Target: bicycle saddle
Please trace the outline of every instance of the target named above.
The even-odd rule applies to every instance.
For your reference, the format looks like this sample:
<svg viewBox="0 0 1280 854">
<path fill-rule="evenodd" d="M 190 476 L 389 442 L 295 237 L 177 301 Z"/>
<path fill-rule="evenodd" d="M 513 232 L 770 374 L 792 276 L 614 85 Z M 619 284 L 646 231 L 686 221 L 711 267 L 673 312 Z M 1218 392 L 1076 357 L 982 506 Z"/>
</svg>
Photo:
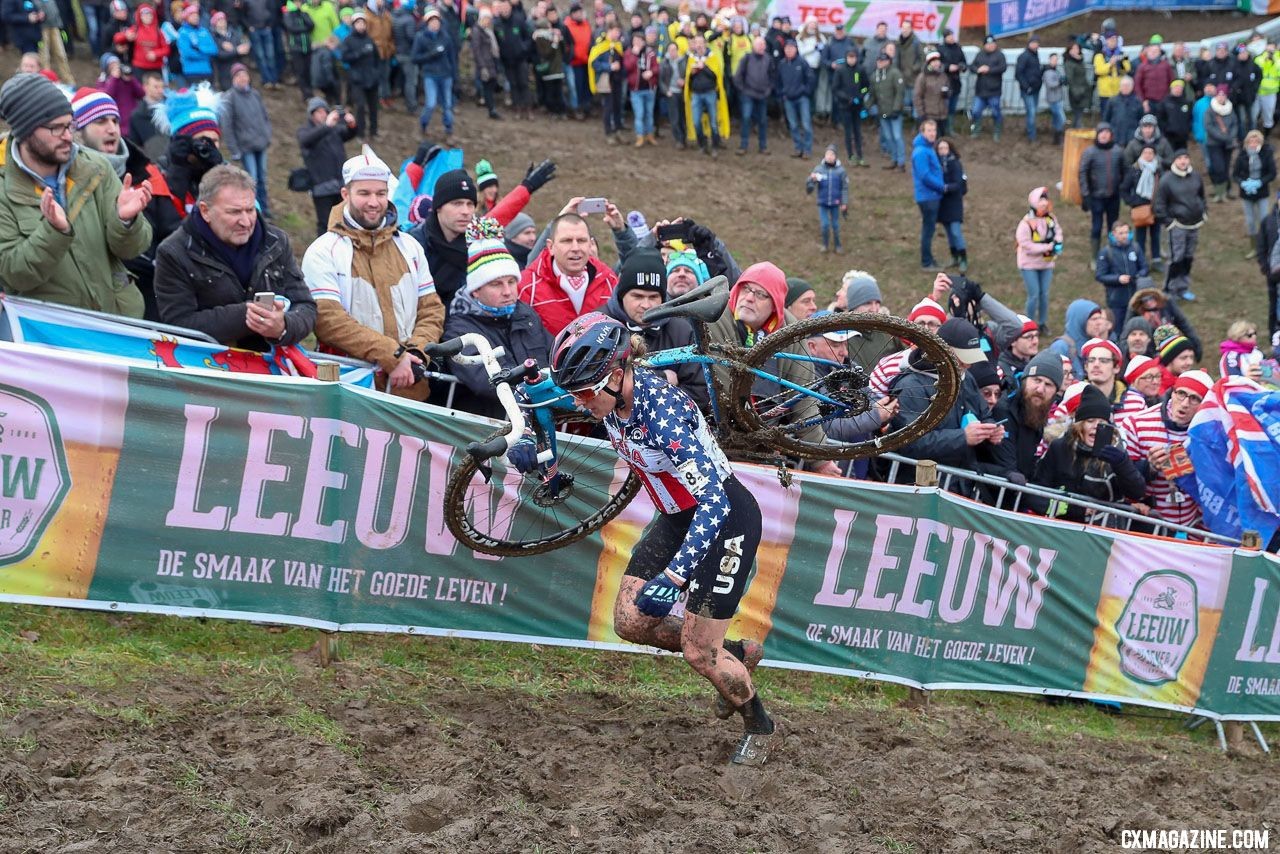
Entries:
<svg viewBox="0 0 1280 854">
<path fill-rule="evenodd" d="M 700 320 L 705 323 L 712 323 L 723 314 L 729 298 L 729 290 L 727 278 L 722 275 L 713 278 L 704 284 L 645 313 L 642 320 L 646 323 L 652 323 L 671 317 L 683 317 Z"/>
</svg>

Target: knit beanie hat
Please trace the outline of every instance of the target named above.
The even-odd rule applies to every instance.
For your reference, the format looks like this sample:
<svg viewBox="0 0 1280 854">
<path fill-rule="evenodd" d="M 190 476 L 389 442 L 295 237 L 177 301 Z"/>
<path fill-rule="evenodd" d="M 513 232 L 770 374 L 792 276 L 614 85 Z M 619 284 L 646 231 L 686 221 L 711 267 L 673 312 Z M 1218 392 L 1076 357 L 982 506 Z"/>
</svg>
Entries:
<svg viewBox="0 0 1280 854">
<path fill-rule="evenodd" d="M 806 280 L 795 277 L 786 277 L 787 289 L 788 287 L 784 306 L 789 307 L 804 294 L 813 290 L 812 286 Z"/>
<path fill-rule="evenodd" d="M 1161 363 L 1167 367 L 1182 353 L 1193 349 L 1191 342 L 1173 325 L 1163 325 L 1156 330 L 1155 335 L 1158 357 Z"/>
<path fill-rule="evenodd" d="M 0 115 L 11 127 L 15 141 L 23 141 L 30 137 L 37 127 L 44 125 L 59 117 L 73 114 L 72 106 L 65 93 L 41 74 L 21 73 L 10 78 L 0 88 Z"/>
<path fill-rule="evenodd" d="M 709 277 L 709 272 L 704 262 L 691 250 L 670 253 L 666 267 L 668 276 L 678 268 L 683 267 L 690 269 L 694 274 L 699 285 L 705 283 Z"/>
<path fill-rule="evenodd" d="M 1017 337 L 1032 332 L 1038 332 L 1039 328 L 1038 323 L 1026 315 L 1020 314 L 1016 316 L 1021 323 L 1021 327 Z"/>
<path fill-rule="evenodd" d="M 1085 388 L 1090 387 L 1090 384 L 1084 381 L 1077 381 L 1067 387 L 1063 393 L 1059 406 L 1064 413 L 1073 418 L 1075 417 L 1081 402 L 1083 392 Z"/>
<path fill-rule="evenodd" d="M 408 212 L 408 220 L 411 224 L 416 225 L 426 220 L 431 214 L 433 209 L 432 198 L 430 195 L 420 194 L 413 198 L 410 204 Z"/>
<path fill-rule="evenodd" d="M 232 79 L 240 72 L 243 71 L 249 74 L 249 70 L 246 64 L 238 62 L 230 66 L 230 75 Z"/>
<path fill-rule="evenodd" d="M 917 322 L 921 319 L 928 317 L 934 318 L 941 324 L 947 322 L 948 316 L 942 306 L 930 298 L 924 298 L 913 308 L 907 319 L 912 322 Z"/>
<path fill-rule="evenodd" d="M 315 110 L 329 110 L 329 105 L 325 98 L 316 96 L 309 99 L 306 105 L 306 112 L 309 117 Z"/>
<path fill-rule="evenodd" d="M 1213 380 L 1206 372 L 1199 370 L 1189 370 L 1178 376 L 1173 385 L 1172 389 L 1181 389 L 1197 395 L 1203 400 L 1213 386 Z"/>
<path fill-rule="evenodd" d="M 490 184 L 498 185 L 498 177 L 494 171 L 489 161 L 482 159 L 476 163 L 476 184 L 478 189 L 483 189 Z"/>
<path fill-rule="evenodd" d="M 479 288 L 501 277 L 508 276 L 519 278 L 521 270 L 505 245 L 505 234 L 500 224 L 492 218 L 472 219 L 467 229 L 468 259 L 465 293 L 472 294 Z"/>
<path fill-rule="evenodd" d="M 1078 405 L 1074 414 L 1074 418 L 1077 422 L 1092 418 L 1098 418 L 1111 421 L 1112 413 L 1112 408 L 1104 393 L 1099 389 L 1091 384 L 1085 384 L 1081 391 Z"/>
<path fill-rule="evenodd" d="M 619 270 L 618 281 L 615 290 L 619 300 L 626 293 L 635 289 L 640 289 L 657 291 L 665 302 L 667 294 L 667 270 L 660 253 L 655 250 L 639 250 L 630 254 Z"/>
<path fill-rule="evenodd" d="M 968 366 L 968 372 L 980 389 L 987 386 L 1002 384 L 1001 370 L 987 359 L 982 361 Z"/>
<path fill-rule="evenodd" d="M 638 241 L 643 241 L 649 236 L 650 232 L 646 219 L 642 212 L 634 210 L 627 214 L 626 220 L 628 226 L 636 237 Z"/>
<path fill-rule="evenodd" d="M 1028 362 L 1023 377 L 1041 377 L 1050 381 L 1058 388 L 1062 387 L 1064 376 L 1061 358 L 1054 351 L 1046 350 L 1040 352 Z"/>
<path fill-rule="evenodd" d="M 1088 340 L 1085 344 L 1081 346 L 1080 353 L 1082 360 L 1087 359 L 1092 351 L 1099 349 L 1105 350 L 1111 354 L 1114 364 L 1119 368 L 1122 364 L 1124 360 L 1123 354 L 1118 346 L 1110 340 L 1098 338 L 1093 338 Z"/>
<path fill-rule="evenodd" d="M 200 92 L 194 90 L 184 90 L 179 92 L 169 92 L 161 110 L 154 110 L 154 117 L 160 121 L 156 128 L 163 133 L 165 129 L 161 125 L 168 122 L 170 136 L 192 136 L 203 131 L 212 131 L 220 135 L 217 110 L 214 106 L 200 103 Z"/>
<path fill-rule="evenodd" d="M 444 173 L 439 176 L 431 194 L 434 207 L 437 211 L 452 200 L 467 199 L 475 203 L 477 199 L 476 184 L 464 169 L 456 169 Z"/>
<path fill-rule="evenodd" d="M 1139 315 L 1129 317 L 1122 328 L 1121 339 L 1124 340 L 1134 331 L 1140 331 L 1151 337 L 1153 333 L 1151 325 L 1144 317 Z"/>
<path fill-rule="evenodd" d="M 536 228 L 535 220 L 528 214 L 522 211 L 512 218 L 506 227 L 505 231 L 509 238 L 514 238 L 524 231 L 530 228 Z"/>
<path fill-rule="evenodd" d="M 882 301 L 882 296 L 876 279 L 869 274 L 861 271 L 853 271 L 845 276 L 845 304 L 850 311 L 871 301 Z"/>
<path fill-rule="evenodd" d="M 1157 360 L 1151 357 L 1143 355 L 1137 355 L 1132 358 L 1125 370 L 1124 375 L 1124 379 L 1127 384 L 1131 385 L 1140 377 L 1145 374 L 1153 367 L 1159 364 Z"/>
<path fill-rule="evenodd" d="M 102 53 L 99 60 L 100 69 L 105 75 L 112 64 L 119 64 L 121 61 L 120 56 L 112 52 Z"/>
<path fill-rule="evenodd" d="M 119 108 L 115 100 L 105 92 L 87 87 L 82 87 L 75 94 L 72 101 L 73 116 L 76 129 L 82 129 L 100 119 L 114 116 L 118 121 L 120 117 Z"/>
</svg>

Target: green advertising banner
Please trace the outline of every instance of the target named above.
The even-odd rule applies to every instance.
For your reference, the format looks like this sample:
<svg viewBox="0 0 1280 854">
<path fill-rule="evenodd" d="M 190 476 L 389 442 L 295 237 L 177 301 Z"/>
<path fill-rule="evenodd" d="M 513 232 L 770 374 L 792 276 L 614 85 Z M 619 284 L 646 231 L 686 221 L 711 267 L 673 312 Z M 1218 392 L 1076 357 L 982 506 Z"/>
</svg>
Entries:
<svg viewBox="0 0 1280 854">
<path fill-rule="evenodd" d="M 593 538 L 548 555 L 499 559 L 463 548 L 444 526 L 444 488 L 465 444 L 492 431 L 492 423 L 342 385 L 284 377 L 249 377 L 139 366 L 105 358 L 0 343 L 0 601 L 276 621 L 343 631 L 407 632 L 628 649 L 612 631 L 612 604 L 632 548 L 655 511 L 643 494 Z M 765 522 L 753 582 L 729 633 L 766 642 L 767 664 L 893 681 L 918 687 L 1004 690 L 1113 699 L 1228 718 L 1280 720 L 1280 565 L 1268 554 L 1123 534 L 1000 511 L 936 491 L 799 475 L 784 489 L 774 470 L 742 465 L 738 474 L 760 501 Z M 495 536 L 530 510 L 519 475 L 498 467 L 491 485 L 470 490 L 471 517 Z M 607 445 L 599 444 L 602 486 L 620 481 L 625 472 Z"/>
</svg>

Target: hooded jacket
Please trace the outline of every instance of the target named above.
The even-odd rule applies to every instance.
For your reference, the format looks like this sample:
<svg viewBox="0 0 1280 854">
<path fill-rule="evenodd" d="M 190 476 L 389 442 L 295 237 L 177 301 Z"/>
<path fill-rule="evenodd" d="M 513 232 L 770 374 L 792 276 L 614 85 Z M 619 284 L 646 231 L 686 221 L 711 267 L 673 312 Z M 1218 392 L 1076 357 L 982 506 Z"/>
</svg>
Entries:
<svg viewBox="0 0 1280 854">
<path fill-rule="evenodd" d="M 56 230 L 41 213 L 40 204 L 44 187 L 18 165 L 11 135 L 0 136 L 0 290 L 46 301 L 134 317 L 143 316 L 143 297 L 126 272 L 124 261 L 144 253 L 151 244 L 152 228 L 143 215 L 126 227 L 116 214 L 116 202 L 122 183 L 103 155 L 74 145 L 65 176 L 66 196 L 64 207 L 72 230 L 68 235 Z"/>
<path fill-rule="evenodd" d="M 953 153 L 949 153 L 945 158 L 940 158 L 943 172 L 944 190 L 938 213 L 938 224 L 948 224 L 954 222 L 964 222 L 964 197 L 967 193 L 967 178 L 961 159 Z"/>
<path fill-rule="evenodd" d="M 917 76 L 914 86 L 914 108 L 918 117 L 940 121 L 945 120 L 949 113 L 949 100 L 951 92 L 951 80 L 942 70 L 932 71 L 927 67 Z"/>
<path fill-rule="evenodd" d="M 616 273 L 597 257 L 588 258 L 586 269 L 588 280 L 580 312 L 575 307 L 561 286 L 551 251 L 544 248 L 521 273 L 519 299 L 533 307 L 551 335 L 558 335 L 576 316 L 600 309 L 606 305 L 618 282 Z"/>
<path fill-rule="evenodd" d="M 917 134 L 913 142 L 911 158 L 914 198 L 917 203 L 924 202 L 940 201 L 945 191 L 945 187 L 941 163 L 933 147 L 922 134 Z"/>
<path fill-rule="evenodd" d="M 332 351 L 377 363 L 388 375 L 396 366 L 400 344 L 420 347 L 440 340 L 445 313 L 421 247 L 416 241 L 396 229 L 396 212 L 390 208 L 382 228 L 364 229 L 349 219 L 346 205 L 336 205 L 330 213 L 329 230 L 310 245 L 305 253 L 301 269 L 317 306 L 316 338 Z M 424 401 L 428 395 L 427 383 L 420 382 L 406 389 L 396 389 L 394 394 Z"/>
<path fill-rule="evenodd" d="M 806 181 L 806 193 L 817 191 L 817 205 L 830 207 L 847 205 L 849 180 L 845 167 L 838 161 L 829 165 L 824 158 L 812 171 L 820 176 L 820 180 L 816 181 L 810 176 Z"/>
<path fill-rule="evenodd" d="M 1270 182 L 1276 178 L 1277 173 L 1274 153 L 1270 144 L 1264 141 L 1258 151 L 1260 170 L 1257 180 L 1261 181 L 1260 188 L 1248 192 L 1240 185 L 1241 199 L 1252 201 L 1270 198 Z M 1238 185 L 1250 178 L 1250 164 L 1247 149 L 1242 145 L 1237 152 L 1232 171 L 1232 176 Z"/>
<path fill-rule="evenodd" d="M 295 345 L 312 332 L 316 319 L 316 307 L 292 252 L 286 232 L 259 220 L 259 227 L 264 230 L 262 247 L 255 260 L 248 286 L 244 286 L 230 267 L 209 244 L 196 225 L 199 212 L 185 218 L 182 226 L 161 243 L 156 255 L 155 293 L 161 321 L 197 330 L 228 346 L 259 351 L 268 350 L 268 342 L 246 326 L 246 305 L 258 291 L 270 291 L 288 298 L 290 305 L 284 316 L 285 329 L 277 344 Z"/>
<path fill-rule="evenodd" d="M 351 85 L 367 89 L 378 85 L 378 75 L 379 59 L 378 48 L 370 37 L 368 27 L 365 33 L 360 33 L 353 29 L 342 42 L 339 48 L 339 57 L 348 68 L 347 76 Z"/>
<path fill-rule="evenodd" d="M 653 353 L 663 350 L 694 345 L 693 326 L 687 319 L 675 317 L 661 320 L 654 324 L 642 326 L 633 322 L 622 307 L 619 294 L 615 289 L 604 309 L 604 313 L 625 324 L 632 333 L 642 335 L 648 352 Z M 696 404 L 705 411 L 709 408 L 709 395 L 702 366 L 694 363 L 682 363 L 671 369 L 676 372 L 679 387 L 692 397 Z"/>
<path fill-rule="evenodd" d="M 747 268 L 738 279 L 730 293 L 730 299 L 723 314 L 709 328 L 710 340 L 741 347 L 750 346 L 791 320 L 784 307 L 787 290 L 785 274 L 771 262 L 760 262 Z M 752 331 L 736 317 L 737 296 L 743 283 L 755 284 L 770 294 L 773 304 L 773 314 L 759 330 Z M 778 377 L 807 387 L 814 379 L 814 370 L 811 362 L 800 359 L 775 359 L 766 363 L 762 368 Z M 818 417 L 816 400 L 807 396 L 793 410 L 789 420 L 800 421 Z M 779 392 L 779 385 L 763 380 L 757 380 L 752 393 L 758 396 L 770 396 Z M 732 389 L 733 381 L 727 368 L 715 367 L 713 373 L 717 381 L 727 393 Z M 816 425 L 807 429 L 801 436 L 804 441 L 821 442 L 824 437 L 822 428 Z M 797 344 L 787 351 L 803 357 L 807 356 Z"/>
<path fill-rule="evenodd" d="M 1043 217 L 1035 215 L 1034 208 L 1046 189 L 1041 187 L 1033 190 L 1028 194 L 1029 211 L 1021 220 L 1015 231 L 1015 237 L 1017 245 L 1017 268 L 1022 269 L 1038 270 L 1051 269 L 1055 266 L 1057 254 L 1054 250 L 1055 245 L 1063 243 L 1063 232 L 1061 222 L 1051 212 Z"/>
<path fill-rule="evenodd" d="M 1142 316 L 1140 309 L 1145 300 L 1153 297 L 1161 303 L 1160 324 L 1173 324 L 1191 344 L 1197 361 L 1201 361 L 1203 354 L 1202 342 L 1192 325 L 1178 306 L 1175 300 L 1169 299 L 1159 290 L 1152 288 L 1145 288 L 1137 291 L 1130 300 L 1129 309 L 1131 316 Z"/>
<path fill-rule="evenodd" d="M 798 55 L 791 59 L 784 58 L 777 64 L 778 93 L 781 98 L 792 100 L 808 96 L 813 91 L 816 81 L 815 71 Z"/>
<path fill-rule="evenodd" d="M 968 445 L 964 429 L 966 419 L 969 415 L 987 424 L 992 421 L 988 408 L 971 374 L 965 372 L 962 377 L 956 401 L 940 422 L 933 428 L 915 440 L 903 446 L 897 453 L 917 460 L 928 459 L 944 465 L 971 470 L 977 470 L 979 459 L 976 447 Z M 909 359 L 889 390 L 898 397 L 900 410 L 891 423 L 891 429 L 898 429 L 921 416 L 931 401 L 937 384 L 936 370 L 928 361 Z"/>
<path fill-rule="evenodd" d="M 170 55 L 170 45 L 159 27 L 159 17 L 153 5 L 143 2 L 134 10 L 134 25 L 126 30 L 126 34 L 131 37 L 132 50 L 132 64 L 136 73 L 149 70 L 158 71 L 163 68 L 165 59 Z M 143 25 L 141 18 L 143 9 L 149 9 L 152 13 L 152 24 Z"/>
<path fill-rule="evenodd" d="M 1126 170 L 1130 168 L 1139 158 L 1143 149 L 1149 145 L 1153 146 L 1162 169 L 1167 170 L 1172 163 L 1174 152 L 1172 145 L 1157 125 L 1154 129 L 1154 135 L 1149 141 L 1142 136 L 1141 125 L 1134 133 L 1125 148 L 1123 162 Z"/>
<path fill-rule="evenodd" d="M 1102 119 L 1113 127 L 1113 140 L 1119 144 L 1131 139 L 1138 127 L 1144 112 L 1141 101 L 1136 94 L 1131 93 L 1128 95 L 1118 94 L 1108 100 L 1102 112 Z"/>
<path fill-rule="evenodd" d="M 311 175 L 312 187 L 311 196 L 337 196 L 342 188 L 342 165 L 347 158 L 344 143 L 356 136 L 356 129 L 343 121 L 331 127 L 325 121 L 318 124 L 309 120 L 295 132 L 302 160 Z"/>
<path fill-rule="evenodd" d="M 1139 278 L 1149 276 L 1149 266 L 1141 245 L 1132 239 L 1123 246 L 1118 245 L 1113 237 L 1110 236 L 1097 257 L 1095 280 L 1108 288 L 1118 288 L 1127 289 L 1132 293 Z M 1121 283 L 1118 278 L 1122 275 L 1127 275 L 1131 277 L 1129 283 Z"/>
<path fill-rule="evenodd" d="M 1093 89 L 1089 79 L 1089 72 L 1085 65 L 1084 57 L 1076 57 L 1066 52 L 1063 56 L 1062 69 L 1066 83 L 1069 103 L 1073 111 L 1084 111 L 1092 103 Z"/>
<path fill-rule="evenodd" d="M 442 340 L 450 340 L 466 333 L 476 333 L 483 337 L 494 347 L 501 347 L 504 351 L 498 361 L 505 370 L 533 358 L 540 366 L 549 364 L 553 339 L 531 307 L 517 300 L 511 315 L 501 318 L 485 310 L 475 298 L 460 290 L 451 302 Z M 462 365 L 451 362 L 451 370 L 459 382 L 453 402 L 454 408 L 492 418 L 504 418 L 504 411 L 486 371 L 482 365 Z"/>
<path fill-rule="evenodd" d="M 450 41 L 443 28 L 433 33 L 430 29 L 424 26 L 414 38 L 412 46 L 412 60 L 425 78 L 440 79 L 452 78 L 456 76 L 456 70 L 453 63 L 455 54 Z"/>
<path fill-rule="evenodd" d="M 1070 303 L 1066 312 L 1066 318 L 1063 335 L 1050 344 L 1048 349 L 1071 360 L 1075 375 L 1079 380 L 1085 376 L 1079 354 L 1079 347 L 1090 339 L 1086 331 L 1086 325 L 1089 317 L 1100 309 L 1097 303 L 1086 299 L 1077 299 Z"/>
<path fill-rule="evenodd" d="M 1039 460 L 1031 481 L 1037 485 L 1050 489 L 1064 489 L 1069 493 L 1107 502 L 1137 501 L 1143 498 L 1146 491 L 1145 479 L 1127 453 L 1114 466 L 1093 455 L 1093 450 L 1080 444 L 1071 432 L 1052 441 L 1044 456 Z M 1065 512 L 1058 517 L 1071 521 L 1085 522 L 1085 508 L 1077 504 L 1062 504 Z M 1046 513 L 1050 503 L 1048 499 L 1033 496 L 1029 506 L 1038 512 Z M 1124 440 L 1118 436 L 1119 446 L 1124 448 Z"/>
</svg>

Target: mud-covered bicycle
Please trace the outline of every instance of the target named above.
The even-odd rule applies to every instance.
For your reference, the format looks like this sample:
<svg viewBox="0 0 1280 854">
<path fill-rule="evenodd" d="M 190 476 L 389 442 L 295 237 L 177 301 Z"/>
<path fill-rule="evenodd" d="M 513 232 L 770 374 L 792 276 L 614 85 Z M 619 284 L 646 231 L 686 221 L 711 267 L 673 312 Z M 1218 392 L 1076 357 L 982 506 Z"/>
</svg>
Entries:
<svg viewBox="0 0 1280 854">
<path fill-rule="evenodd" d="M 733 459 L 777 465 L 785 480 L 788 460 L 853 460 L 897 449 L 933 428 L 953 406 L 962 374 L 949 347 L 940 337 L 913 323 L 882 314 L 838 313 L 786 325 L 749 348 L 711 340 L 708 327 L 726 311 L 730 289 L 723 276 L 647 312 L 645 323 L 679 316 L 691 321 L 694 345 L 646 354 L 640 363 L 659 370 L 692 363 L 702 366 L 710 395 L 709 420 L 720 446 Z M 444 498 L 446 525 L 461 543 L 483 553 L 506 556 L 538 554 L 576 542 L 617 516 L 639 491 L 639 479 L 612 453 L 599 453 L 599 441 L 587 435 L 594 424 L 549 377 L 549 371 L 530 362 L 503 370 L 496 352 L 481 335 L 471 333 L 423 349 L 428 357 L 484 366 L 507 415 L 509 423 L 483 441 L 469 445 L 448 479 Z M 843 442 L 826 436 L 813 442 L 814 429 L 866 413 L 877 403 L 870 387 L 871 362 L 884 340 L 886 334 L 913 348 L 938 377 L 931 393 L 922 400 L 899 399 L 899 406 L 913 417 L 895 419 L 888 427 Z M 538 451 L 539 468 L 524 475 L 506 463 L 505 453 L 529 430 Z M 809 354 L 804 342 L 819 334 L 845 340 L 849 359 L 838 362 Z M 781 359 L 808 364 L 810 380 L 799 384 L 778 375 Z M 496 503 L 489 497 L 495 482 L 502 486 Z"/>
</svg>

